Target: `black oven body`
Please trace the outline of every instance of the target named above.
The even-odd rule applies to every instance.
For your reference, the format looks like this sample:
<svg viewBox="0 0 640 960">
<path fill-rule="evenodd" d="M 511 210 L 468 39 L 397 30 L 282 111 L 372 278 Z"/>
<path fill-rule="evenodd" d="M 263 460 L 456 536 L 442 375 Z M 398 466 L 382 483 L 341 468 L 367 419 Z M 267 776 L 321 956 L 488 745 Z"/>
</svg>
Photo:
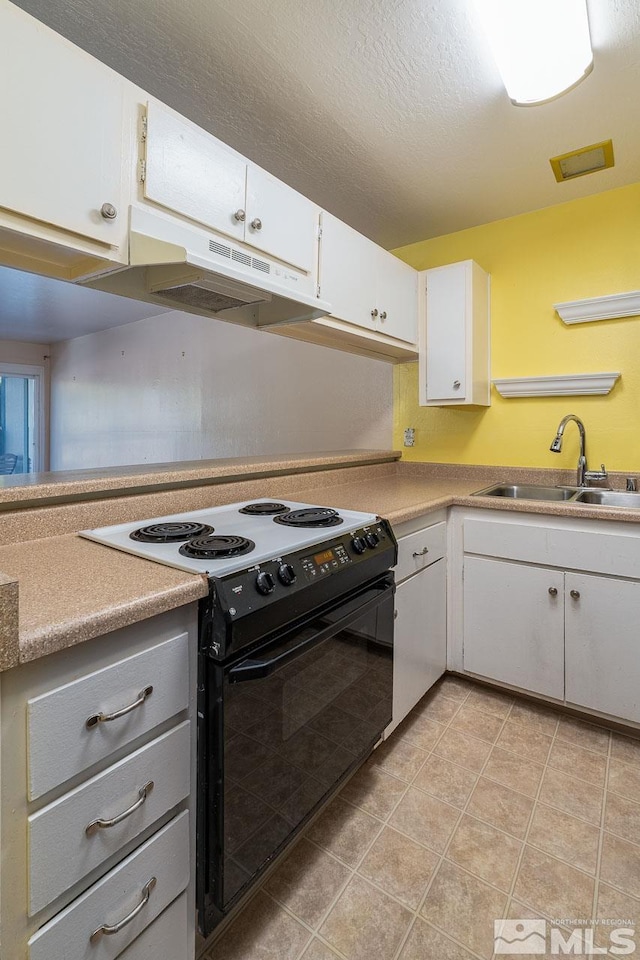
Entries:
<svg viewBox="0 0 640 960">
<path fill-rule="evenodd" d="M 198 780 L 197 897 L 200 932 L 206 937 L 227 912 L 235 906 L 287 844 L 368 755 L 391 719 L 393 673 L 394 579 L 388 568 L 396 562 L 396 545 L 390 527 L 384 525 L 385 541 L 368 563 L 359 563 L 319 582 L 287 608 L 298 615 L 278 624 L 273 618 L 273 609 L 287 607 L 284 603 L 248 612 L 244 624 L 230 624 L 228 608 L 235 595 L 214 581 L 210 597 L 201 604 L 198 705 Z M 227 637 L 224 648 L 219 647 L 221 632 Z"/>
</svg>

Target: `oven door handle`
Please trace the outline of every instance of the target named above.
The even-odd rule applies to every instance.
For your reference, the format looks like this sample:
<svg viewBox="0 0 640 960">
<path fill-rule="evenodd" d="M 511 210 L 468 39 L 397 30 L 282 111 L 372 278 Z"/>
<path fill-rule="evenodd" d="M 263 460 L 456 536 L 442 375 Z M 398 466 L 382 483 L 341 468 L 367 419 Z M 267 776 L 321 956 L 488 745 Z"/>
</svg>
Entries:
<svg viewBox="0 0 640 960">
<path fill-rule="evenodd" d="M 285 652 L 267 660 L 248 658 L 240 662 L 229 670 L 229 681 L 235 683 L 264 678 L 286 663 L 296 658 L 315 646 L 344 629 L 380 604 L 387 590 L 394 587 L 385 587 L 381 594 L 366 602 L 346 616 L 316 633 L 313 637 L 307 638 Z"/>
</svg>

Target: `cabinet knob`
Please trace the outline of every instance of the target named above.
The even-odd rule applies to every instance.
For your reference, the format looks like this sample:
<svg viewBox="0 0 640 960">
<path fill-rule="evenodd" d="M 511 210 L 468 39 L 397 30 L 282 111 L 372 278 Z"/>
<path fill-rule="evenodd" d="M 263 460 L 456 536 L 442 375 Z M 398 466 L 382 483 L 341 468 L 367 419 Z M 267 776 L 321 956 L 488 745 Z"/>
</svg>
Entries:
<svg viewBox="0 0 640 960">
<path fill-rule="evenodd" d="M 387 318 L 387 313 L 386 311 L 382 311 L 380 314 L 380 317 L 381 321 L 385 321 Z"/>
<path fill-rule="evenodd" d="M 461 385 L 461 381 L 459 380 L 454 380 L 453 383 L 453 389 L 459 389 Z"/>
<path fill-rule="evenodd" d="M 375 319 L 378 315 L 378 311 L 377 308 L 375 308 L 371 310 L 371 317 Z"/>
<path fill-rule="evenodd" d="M 238 209 L 234 214 L 234 219 L 238 222 L 244 222 L 245 220 L 246 214 L 244 210 L 242 209 Z"/>
<path fill-rule="evenodd" d="M 549 587 L 548 592 L 550 596 L 555 597 L 557 596 L 558 592 L 557 588 L 553 587 Z"/>
<path fill-rule="evenodd" d="M 117 215 L 117 210 L 113 204 L 109 203 L 103 203 L 100 210 L 101 216 L 106 220 L 112 220 L 116 219 Z"/>
<path fill-rule="evenodd" d="M 260 231 L 263 225 L 261 219 L 255 217 L 250 223 L 251 228 L 256 231 Z"/>
<path fill-rule="evenodd" d="M 570 595 L 572 599 L 576 600 L 580 599 L 580 592 L 577 590 L 570 590 Z"/>
</svg>

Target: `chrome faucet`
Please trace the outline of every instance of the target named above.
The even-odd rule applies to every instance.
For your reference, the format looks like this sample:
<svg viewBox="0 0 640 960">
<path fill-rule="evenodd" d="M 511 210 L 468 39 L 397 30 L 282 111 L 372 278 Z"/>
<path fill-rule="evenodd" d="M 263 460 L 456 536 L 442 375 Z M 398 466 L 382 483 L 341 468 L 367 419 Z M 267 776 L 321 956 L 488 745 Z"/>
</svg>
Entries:
<svg viewBox="0 0 640 960">
<path fill-rule="evenodd" d="M 550 447 L 551 452 L 557 453 L 561 451 L 564 431 L 567 423 L 571 421 L 575 422 L 578 428 L 580 437 L 580 452 L 577 467 L 577 485 L 581 487 L 588 486 L 592 483 L 608 483 L 608 474 L 603 463 L 600 471 L 589 471 L 586 456 L 586 434 L 584 424 L 577 416 L 570 414 L 562 419 Z"/>
<path fill-rule="evenodd" d="M 571 421 L 575 422 L 578 428 L 580 436 L 580 453 L 577 466 L 577 482 L 578 486 L 584 486 L 587 469 L 586 450 L 586 435 L 584 425 L 578 417 L 570 413 L 562 419 L 558 427 L 556 435 L 551 444 L 550 448 L 551 452 L 560 453 L 562 449 L 562 443 L 564 431 L 567 423 Z"/>
</svg>

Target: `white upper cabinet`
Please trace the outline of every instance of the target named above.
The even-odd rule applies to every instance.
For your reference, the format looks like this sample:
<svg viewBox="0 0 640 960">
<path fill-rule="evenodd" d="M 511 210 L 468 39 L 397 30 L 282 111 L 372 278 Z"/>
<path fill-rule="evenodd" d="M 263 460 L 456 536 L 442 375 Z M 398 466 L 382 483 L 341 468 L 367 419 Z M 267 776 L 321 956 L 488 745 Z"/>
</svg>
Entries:
<svg viewBox="0 0 640 960">
<path fill-rule="evenodd" d="M 245 242 L 275 258 L 297 267 L 308 273 L 315 273 L 317 265 L 317 236 L 319 217 L 319 208 L 309 200 L 260 168 L 249 163 L 247 171 Z"/>
<path fill-rule="evenodd" d="M 315 273 L 319 209 L 312 202 L 250 162 L 199 127 L 153 100 L 147 106 L 145 170 L 143 188 L 144 198 L 240 242 L 249 244 L 273 258 L 292 265 L 308 273 Z"/>
<path fill-rule="evenodd" d="M 331 304 L 333 317 L 385 336 L 413 344 L 417 343 L 418 329 L 418 275 L 415 270 L 328 213 L 323 212 L 319 278 L 322 298 Z"/>
<path fill-rule="evenodd" d="M 145 198 L 237 240 L 244 241 L 245 196 L 246 192 L 246 161 L 213 137 L 190 122 L 156 102 L 147 104 L 146 167 L 143 189 Z"/>
<path fill-rule="evenodd" d="M 418 339 L 418 271 L 381 248 L 376 248 L 378 252 L 378 268 L 376 272 L 376 299 L 378 304 L 380 331 L 401 340 L 414 344 Z"/>
<path fill-rule="evenodd" d="M 468 260 L 425 271 L 426 293 L 425 329 L 421 344 L 420 367 L 420 404 L 440 406 L 455 405 L 490 405 L 490 330 L 489 307 L 489 275 L 473 261 Z"/>
<path fill-rule="evenodd" d="M 0 207 L 22 217 L 105 245 L 104 258 L 117 260 L 126 257 L 127 208 L 126 161 L 123 139 L 124 79 L 8 2 L 0 7 L 0 87 L 3 92 L 0 107 Z"/>
<path fill-rule="evenodd" d="M 377 248 L 375 244 L 330 214 L 323 212 L 319 275 L 321 295 L 332 307 L 332 316 L 370 330 L 375 330 L 374 310 L 377 260 Z"/>
</svg>

